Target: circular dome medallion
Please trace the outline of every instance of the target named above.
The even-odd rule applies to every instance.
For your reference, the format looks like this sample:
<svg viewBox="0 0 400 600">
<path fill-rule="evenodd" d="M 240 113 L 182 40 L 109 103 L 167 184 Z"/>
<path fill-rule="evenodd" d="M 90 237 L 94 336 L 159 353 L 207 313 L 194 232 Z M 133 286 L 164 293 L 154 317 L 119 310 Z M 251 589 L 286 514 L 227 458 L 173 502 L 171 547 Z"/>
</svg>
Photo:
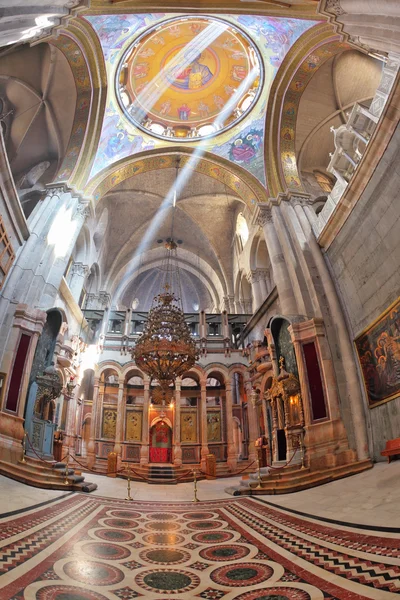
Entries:
<svg viewBox="0 0 400 600">
<path fill-rule="evenodd" d="M 233 126 L 251 111 L 257 100 L 262 86 L 261 78 L 262 64 L 260 54 L 248 36 L 231 24 L 218 19 L 206 17 L 177 17 L 153 28 L 132 44 L 121 59 L 117 72 L 117 95 L 121 108 L 129 120 L 138 127 L 159 138 L 177 138 L 188 141 L 215 135 Z"/>
</svg>

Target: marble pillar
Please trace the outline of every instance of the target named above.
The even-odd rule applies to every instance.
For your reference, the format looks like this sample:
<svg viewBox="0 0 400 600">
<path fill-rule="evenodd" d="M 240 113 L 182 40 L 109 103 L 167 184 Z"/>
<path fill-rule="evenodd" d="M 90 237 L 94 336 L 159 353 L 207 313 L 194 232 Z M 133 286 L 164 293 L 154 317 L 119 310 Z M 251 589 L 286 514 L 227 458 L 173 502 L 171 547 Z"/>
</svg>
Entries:
<svg viewBox="0 0 400 600">
<path fill-rule="evenodd" d="M 124 391 L 124 380 L 119 380 L 117 407 L 116 430 L 115 442 L 114 447 L 114 451 L 118 456 L 118 467 L 119 469 L 122 458 L 122 442 L 124 438 L 123 427 L 124 429 L 124 416 L 125 412 Z"/>
<path fill-rule="evenodd" d="M 68 284 L 71 292 L 74 298 L 78 304 L 80 297 L 84 284 L 86 278 L 89 272 L 89 267 L 80 262 L 74 262 L 71 268 L 71 273 Z"/>
<path fill-rule="evenodd" d="M 149 462 L 149 418 L 150 396 L 150 381 L 147 375 L 144 381 L 144 400 L 143 404 L 142 427 L 142 442 L 140 450 L 140 465 L 147 465 Z"/>
<path fill-rule="evenodd" d="M 228 380 L 225 384 L 225 407 L 226 421 L 227 443 L 227 465 L 229 470 L 235 471 L 237 467 L 237 455 L 234 442 L 233 425 L 233 419 L 232 408 L 233 404 L 232 395 L 232 382 Z"/>
<path fill-rule="evenodd" d="M 201 440 L 201 468 L 204 473 L 206 470 L 206 458 L 209 453 L 208 445 L 207 430 L 207 397 L 206 382 L 206 378 L 201 378 L 200 381 L 201 392 L 200 409 Z"/>
<path fill-rule="evenodd" d="M 96 426 L 98 418 L 98 413 L 100 409 L 99 404 L 99 379 L 95 377 L 94 382 L 93 396 L 92 405 L 92 411 L 90 425 L 90 434 L 88 443 L 87 448 L 87 463 L 89 468 L 92 468 L 94 466 L 96 459 L 96 445 L 95 441 L 96 437 Z"/>
<path fill-rule="evenodd" d="M 247 404 L 247 413 L 249 429 L 249 442 L 248 453 L 249 461 L 252 462 L 257 459 L 257 453 L 255 443 L 259 436 L 259 431 L 257 421 L 257 416 L 255 406 L 255 399 L 253 400 L 253 396 L 255 393 L 250 382 L 246 382 Z"/>
<path fill-rule="evenodd" d="M 179 377 L 175 382 L 175 393 L 174 416 L 174 449 L 173 461 L 176 466 L 181 466 L 182 464 L 181 432 L 181 426 L 180 422 L 181 418 L 181 380 Z"/>
<path fill-rule="evenodd" d="M 256 215 L 257 222 L 262 227 L 271 263 L 273 273 L 274 281 L 278 291 L 282 312 L 285 316 L 294 315 L 298 312 L 296 303 L 287 267 L 280 243 L 276 232 L 271 210 L 270 206 L 266 204 L 258 204 Z"/>
</svg>

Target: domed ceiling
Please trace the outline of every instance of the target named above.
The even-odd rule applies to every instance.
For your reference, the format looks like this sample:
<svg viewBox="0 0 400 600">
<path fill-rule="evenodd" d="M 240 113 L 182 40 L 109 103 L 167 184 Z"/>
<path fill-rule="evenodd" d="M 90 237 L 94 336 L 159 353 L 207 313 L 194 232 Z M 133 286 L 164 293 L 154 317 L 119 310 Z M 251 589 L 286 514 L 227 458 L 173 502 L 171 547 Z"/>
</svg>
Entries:
<svg viewBox="0 0 400 600">
<path fill-rule="evenodd" d="M 127 118 L 140 128 L 146 130 L 156 137 L 174 137 L 183 141 L 223 132 L 234 125 L 248 114 L 257 101 L 261 87 L 261 58 L 254 44 L 236 28 L 216 19 L 208 18 L 186 17 L 172 20 L 147 32 L 138 42 L 134 42 L 121 59 L 117 74 L 118 79 L 117 96 L 121 107 Z"/>
<path fill-rule="evenodd" d="M 99 144 L 91 173 L 92 178 L 117 161 L 139 152 L 175 146 L 181 142 L 222 157 L 246 169 L 265 185 L 264 158 L 264 141 L 265 111 L 272 82 L 279 67 L 290 48 L 304 32 L 316 25 L 316 21 L 245 15 L 179 16 L 167 14 L 115 15 L 85 16 L 99 37 L 106 64 L 108 80 L 108 100 Z"/>
</svg>

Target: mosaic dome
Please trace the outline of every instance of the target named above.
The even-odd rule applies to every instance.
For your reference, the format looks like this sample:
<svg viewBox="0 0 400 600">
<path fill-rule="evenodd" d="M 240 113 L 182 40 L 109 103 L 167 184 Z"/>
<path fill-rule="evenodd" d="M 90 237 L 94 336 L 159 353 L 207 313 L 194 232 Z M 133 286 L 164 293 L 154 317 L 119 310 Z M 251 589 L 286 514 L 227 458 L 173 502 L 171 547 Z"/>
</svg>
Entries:
<svg viewBox="0 0 400 600">
<path fill-rule="evenodd" d="M 172 19 L 152 29 L 132 44 L 122 58 L 117 71 L 117 95 L 121 108 L 130 121 L 140 128 L 157 137 L 177 138 L 189 141 L 198 138 L 215 135 L 231 127 L 248 114 L 257 101 L 262 85 L 261 79 L 262 65 L 258 51 L 250 39 L 241 31 L 229 23 L 214 18 L 198 17 Z"/>
</svg>

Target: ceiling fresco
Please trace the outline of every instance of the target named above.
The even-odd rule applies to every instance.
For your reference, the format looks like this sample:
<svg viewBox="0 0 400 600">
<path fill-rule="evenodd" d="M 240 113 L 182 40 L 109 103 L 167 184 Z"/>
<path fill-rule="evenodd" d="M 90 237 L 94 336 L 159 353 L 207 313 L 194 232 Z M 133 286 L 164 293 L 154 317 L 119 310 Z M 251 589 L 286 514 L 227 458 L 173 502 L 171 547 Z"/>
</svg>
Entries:
<svg viewBox="0 0 400 600">
<path fill-rule="evenodd" d="M 117 74 L 118 79 L 117 96 L 122 110 L 133 123 L 156 137 L 174 137 L 182 141 L 192 141 L 197 138 L 221 132 L 234 125 L 248 113 L 256 103 L 262 86 L 261 75 L 261 58 L 254 44 L 237 29 L 223 21 L 201 17 L 182 18 L 178 17 L 164 24 L 161 29 L 155 27 L 144 35 L 139 42 L 134 42 L 122 58 Z M 236 94 L 234 101 L 228 102 Z"/>
<path fill-rule="evenodd" d="M 97 33 L 105 58 L 109 85 L 107 103 L 100 141 L 92 169 L 91 178 L 117 161 L 139 152 L 170 147 L 184 142 L 188 147 L 199 147 L 245 168 L 266 186 L 264 163 L 264 139 L 265 113 L 270 87 L 277 71 L 289 49 L 304 32 L 319 23 L 315 21 L 244 15 L 202 16 L 185 17 L 169 14 L 120 15 L 85 16 Z"/>
</svg>

